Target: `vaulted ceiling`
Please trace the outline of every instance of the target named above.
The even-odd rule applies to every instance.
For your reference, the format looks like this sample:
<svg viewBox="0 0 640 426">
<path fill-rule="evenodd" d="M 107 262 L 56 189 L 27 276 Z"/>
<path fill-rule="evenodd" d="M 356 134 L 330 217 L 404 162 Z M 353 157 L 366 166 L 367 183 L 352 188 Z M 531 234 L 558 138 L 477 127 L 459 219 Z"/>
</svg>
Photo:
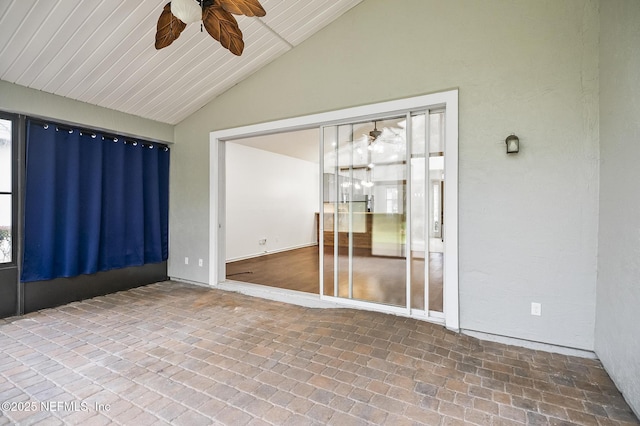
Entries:
<svg viewBox="0 0 640 426">
<path fill-rule="evenodd" d="M 246 77 L 297 45 L 363 0 L 260 0 L 268 15 L 262 18 L 236 17 L 244 36 L 245 48 L 241 57 L 233 55 L 201 29 L 199 23 L 190 24 L 173 44 L 161 50 L 154 49 L 156 23 L 167 0 L 0 0 L 0 79 L 23 86 L 166 123 L 176 124 Z"/>
</svg>

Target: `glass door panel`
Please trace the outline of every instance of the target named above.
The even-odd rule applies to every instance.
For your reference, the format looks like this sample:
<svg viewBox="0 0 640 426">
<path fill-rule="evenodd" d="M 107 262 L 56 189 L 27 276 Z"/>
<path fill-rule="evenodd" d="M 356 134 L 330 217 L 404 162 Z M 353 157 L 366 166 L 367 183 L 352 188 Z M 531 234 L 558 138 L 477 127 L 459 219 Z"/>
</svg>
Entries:
<svg viewBox="0 0 640 426">
<path fill-rule="evenodd" d="M 442 231 L 444 214 L 443 207 L 444 185 L 444 112 L 438 111 L 412 115 L 411 164 L 411 287 L 412 291 L 411 308 L 421 310 L 428 306 L 429 311 L 443 312 L 443 283 L 444 235 Z"/>
<path fill-rule="evenodd" d="M 349 164 L 353 162 L 351 145 L 352 133 L 352 125 L 341 125 L 336 128 L 337 143 L 335 148 L 337 161 L 335 172 L 338 184 L 337 188 L 338 198 L 334 208 L 336 215 L 337 227 L 334 237 L 334 243 L 337 248 L 336 252 L 337 258 L 337 297 L 353 299 L 353 284 L 351 267 L 353 246 L 353 233 L 355 228 L 359 228 L 358 224 L 354 224 L 353 211 L 359 207 L 353 200 L 355 188 L 353 180 L 353 171 Z"/>
<path fill-rule="evenodd" d="M 426 142 L 428 125 L 425 121 L 426 113 L 422 113 L 411 116 L 411 237 L 411 249 L 410 253 L 411 265 L 411 309 L 425 310 L 425 288 L 428 288 L 428 281 L 424 278 L 428 276 L 428 265 L 425 261 L 427 249 L 427 216 L 428 204 L 426 178 L 427 167 Z"/>
<path fill-rule="evenodd" d="M 324 220 L 323 273 L 324 294 L 355 300 L 406 307 L 406 190 L 406 125 L 400 125 L 405 117 L 377 121 L 324 127 L 323 131 L 324 145 L 324 189 L 323 198 Z"/>
<path fill-rule="evenodd" d="M 323 136 L 323 295 L 424 311 L 443 312 L 444 210 L 444 112 L 426 111 L 378 120 L 323 127 Z"/>
<path fill-rule="evenodd" d="M 337 256 L 337 251 L 338 247 L 334 243 L 334 238 L 338 224 L 337 220 L 338 190 L 340 183 L 336 174 L 337 164 L 337 126 L 330 126 L 322 128 L 323 148 L 323 195 L 322 199 L 323 223 L 322 249 L 323 281 L 323 294 L 327 296 L 337 296 L 337 279 L 335 263 Z"/>
<path fill-rule="evenodd" d="M 370 253 L 362 253 L 354 259 L 355 270 L 369 272 L 362 277 L 364 287 L 368 289 L 367 300 L 390 305 L 405 307 L 407 303 L 406 248 L 407 200 L 406 115 L 400 117 L 374 122 L 372 130 L 369 122 L 362 135 L 369 138 L 368 147 L 367 169 L 370 175 L 371 186 L 367 189 L 372 205 L 370 214 L 371 222 L 371 246 Z M 376 130 L 381 132 L 376 138 L 367 132 Z"/>
<path fill-rule="evenodd" d="M 443 313 L 443 284 L 444 242 L 444 190 L 445 186 L 444 151 L 444 111 L 439 112 L 433 112 L 429 114 L 429 147 L 428 170 L 428 213 L 429 281 L 429 310 Z"/>
</svg>

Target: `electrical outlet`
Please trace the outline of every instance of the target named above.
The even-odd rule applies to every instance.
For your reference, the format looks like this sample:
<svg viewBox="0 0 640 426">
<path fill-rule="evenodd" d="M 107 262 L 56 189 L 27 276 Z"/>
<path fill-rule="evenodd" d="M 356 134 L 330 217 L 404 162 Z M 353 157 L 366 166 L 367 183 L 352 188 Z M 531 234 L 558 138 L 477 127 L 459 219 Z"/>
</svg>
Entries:
<svg viewBox="0 0 640 426">
<path fill-rule="evenodd" d="M 203 259 L 199 259 L 198 263 L 199 267 L 202 267 L 203 265 Z"/>
<path fill-rule="evenodd" d="M 541 316 L 541 305 L 540 303 L 532 302 L 531 305 L 531 315 L 536 316 Z"/>
<path fill-rule="evenodd" d="M 184 260 L 185 265 L 188 265 L 189 263 L 189 258 L 187 257 L 185 257 Z"/>
</svg>

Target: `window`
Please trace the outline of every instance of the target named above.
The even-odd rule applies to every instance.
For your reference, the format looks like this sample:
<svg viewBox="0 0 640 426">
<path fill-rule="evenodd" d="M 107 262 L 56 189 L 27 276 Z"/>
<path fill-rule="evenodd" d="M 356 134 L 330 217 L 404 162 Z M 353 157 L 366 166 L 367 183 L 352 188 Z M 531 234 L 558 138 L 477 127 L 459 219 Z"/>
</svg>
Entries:
<svg viewBox="0 0 640 426">
<path fill-rule="evenodd" d="M 12 121 L 0 118 L 0 264 L 5 263 L 11 263 L 13 259 L 12 237 L 13 237 L 12 225 L 13 219 L 13 201 L 12 196 L 13 178 L 12 155 Z"/>
</svg>

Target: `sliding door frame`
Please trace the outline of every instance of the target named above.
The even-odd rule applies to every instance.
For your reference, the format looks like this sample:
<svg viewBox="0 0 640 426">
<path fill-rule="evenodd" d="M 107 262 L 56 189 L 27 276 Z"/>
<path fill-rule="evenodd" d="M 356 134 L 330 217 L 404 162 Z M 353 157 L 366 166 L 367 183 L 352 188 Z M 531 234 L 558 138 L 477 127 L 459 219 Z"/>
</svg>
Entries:
<svg viewBox="0 0 640 426">
<path fill-rule="evenodd" d="M 226 281 L 226 188 L 225 143 L 238 139 L 283 132 L 363 121 L 382 116 L 395 114 L 399 115 L 417 111 L 444 108 L 446 112 L 445 131 L 446 142 L 445 149 L 445 178 L 447 185 L 444 202 L 447 221 L 447 235 L 445 239 L 445 252 L 443 270 L 443 297 L 444 325 L 451 330 L 459 331 L 458 274 L 458 89 L 448 91 L 327 112 L 229 129 L 210 132 L 210 216 L 209 285 L 214 287 Z M 431 319 L 426 306 L 424 319 Z M 366 308 L 376 309 L 372 305 Z"/>
</svg>

